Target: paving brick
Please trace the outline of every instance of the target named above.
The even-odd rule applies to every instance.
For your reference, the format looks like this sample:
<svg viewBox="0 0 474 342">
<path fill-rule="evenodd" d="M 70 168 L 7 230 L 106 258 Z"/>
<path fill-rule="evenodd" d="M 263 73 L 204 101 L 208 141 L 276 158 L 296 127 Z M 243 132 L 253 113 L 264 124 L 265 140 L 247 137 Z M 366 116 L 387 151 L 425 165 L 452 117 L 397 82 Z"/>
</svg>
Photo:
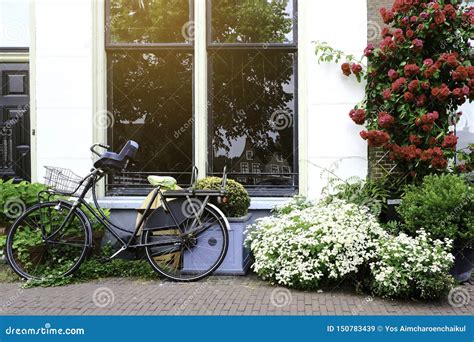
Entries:
<svg viewBox="0 0 474 342">
<path fill-rule="evenodd" d="M 210 277 L 205 284 L 205 290 L 202 291 L 203 282 L 182 284 L 161 280 L 138 282 L 133 280 L 112 278 L 97 282 L 92 282 L 52 288 L 38 288 L 24 289 L 16 300 L 11 301 L 21 284 L 2 284 L 0 295 L 0 304 L 3 310 L 1 314 L 62 315 L 233 315 L 385 315 L 389 314 L 406 315 L 474 315 L 474 285 L 468 285 L 464 287 L 471 295 L 472 299 L 467 305 L 459 308 L 451 307 L 446 300 L 435 302 L 393 301 L 375 298 L 371 302 L 366 301 L 367 295 L 356 294 L 349 290 L 340 288 L 326 289 L 322 293 L 312 292 L 290 291 L 290 300 L 287 305 L 277 306 L 271 301 L 274 287 L 260 280 L 254 274 L 246 277 Z M 95 306 L 92 295 L 99 288 L 109 288 L 115 301 L 103 308 Z"/>
</svg>

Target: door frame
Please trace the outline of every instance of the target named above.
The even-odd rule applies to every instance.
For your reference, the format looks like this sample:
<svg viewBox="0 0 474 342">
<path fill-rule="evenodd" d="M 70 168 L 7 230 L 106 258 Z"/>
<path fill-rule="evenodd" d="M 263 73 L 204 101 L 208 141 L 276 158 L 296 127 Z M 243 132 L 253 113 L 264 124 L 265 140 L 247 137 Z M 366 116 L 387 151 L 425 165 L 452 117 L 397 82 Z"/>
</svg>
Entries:
<svg viewBox="0 0 474 342">
<path fill-rule="evenodd" d="M 29 105 L 30 127 L 30 174 L 31 182 L 37 182 L 37 152 L 36 129 L 36 87 L 35 89 L 36 79 L 35 48 L 36 44 L 35 35 L 35 1 L 30 1 L 29 25 L 30 25 L 30 48 L 0 48 L 0 63 L 29 63 Z"/>
</svg>

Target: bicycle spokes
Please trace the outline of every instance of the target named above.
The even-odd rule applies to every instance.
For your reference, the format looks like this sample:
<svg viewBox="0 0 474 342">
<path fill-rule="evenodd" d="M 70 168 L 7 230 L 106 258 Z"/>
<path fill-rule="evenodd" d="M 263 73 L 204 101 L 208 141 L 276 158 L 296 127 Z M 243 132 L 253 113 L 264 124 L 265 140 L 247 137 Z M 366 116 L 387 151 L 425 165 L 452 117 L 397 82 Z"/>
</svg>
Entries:
<svg viewBox="0 0 474 342">
<path fill-rule="evenodd" d="M 26 213 L 15 224 L 9 237 L 9 260 L 15 270 L 23 277 L 41 279 L 60 276 L 66 274 L 82 260 L 88 247 L 88 236 L 82 219 L 75 211 L 55 203 L 48 205 L 40 205 Z"/>
<path fill-rule="evenodd" d="M 174 243 L 169 245 L 156 247 L 157 246 L 147 247 L 147 254 L 151 263 L 157 271 L 174 280 L 195 280 L 203 277 L 212 272 L 221 263 L 226 251 L 228 237 L 226 228 L 221 217 L 211 210 L 206 206 L 201 212 L 199 219 L 191 217 L 181 224 L 179 228 L 163 230 L 165 229 L 152 230 L 147 232 L 146 244 L 158 241 L 168 241 Z"/>
</svg>

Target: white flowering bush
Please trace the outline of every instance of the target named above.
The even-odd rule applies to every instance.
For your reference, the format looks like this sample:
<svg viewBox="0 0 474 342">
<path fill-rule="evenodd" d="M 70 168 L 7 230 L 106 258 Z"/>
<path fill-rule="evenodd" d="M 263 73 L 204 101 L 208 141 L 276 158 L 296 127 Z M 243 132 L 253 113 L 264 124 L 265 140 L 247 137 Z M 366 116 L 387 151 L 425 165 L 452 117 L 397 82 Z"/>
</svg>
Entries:
<svg viewBox="0 0 474 342">
<path fill-rule="evenodd" d="M 427 299 L 438 298 L 447 293 L 454 286 L 454 280 L 449 274 L 454 258 L 449 252 L 452 246 L 450 240 L 441 241 L 431 239 L 424 230 L 420 230 L 415 238 L 402 233 L 397 236 L 388 235 L 381 236 L 378 244 L 376 253 L 377 259 L 369 265 L 373 277 L 371 287 L 374 294 L 386 297 L 403 297 L 407 298 L 416 297 Z"/>
<path fill-rule="evenodd" d="M 298 195 L 296 196 L 295 196 L 289 201 L 283 204 L 279 205 L 273 207 L 272 212 L 273 214 L 278 215 L 288 214 L 293 211 L 305 209 L 314 206 L 314 203 L 310 200 L 305 197 L 305 196 Z"/>
<path fill-rule="evenodd" d="M 283 214 L 260 219 L 248 229 L 247 243 L 254 255 L 255 261 L 253 267 L 257 274 L 264 279 L 286 286 L 307 289 L 315 289 L 328 280 L 340 280 L 350 274 L 356 274 L 362 266 L 366 265 L 374 258 L 378 239 L 381 235 L 385 234 L 375 218 L 367 208 L 347 203 L 341 200 L 335 199 L 330 203 L 320 203 L 301 209 L 285 210 Z"/>
</svg>

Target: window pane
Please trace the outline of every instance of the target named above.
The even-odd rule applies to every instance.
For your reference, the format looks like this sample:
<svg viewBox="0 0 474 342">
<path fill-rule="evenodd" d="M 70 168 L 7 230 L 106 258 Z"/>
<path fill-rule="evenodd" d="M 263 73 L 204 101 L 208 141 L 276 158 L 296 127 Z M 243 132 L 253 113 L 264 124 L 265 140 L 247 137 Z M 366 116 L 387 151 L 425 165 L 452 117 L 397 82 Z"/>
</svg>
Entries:
<svg viewBox="0 0 474 342">
<path fill-rule="evenodd" d="M 193 56 L 189 53 L 165 51 L 158 53 L 134 52 L 117 52 L 109 54 L 109 109 L 113 116 L 113 123 L 109 130 L 109 144 L 117 151 L 126 140 L 133 139 L 140 144 L 136 165 L 129 170 L 133 172 L 169 173 L 183 183 L 190 182 L 182 173 L 190 172 L 193 164 L 192 117 L 193 110 L 192 69 Z M 116 177 L 109 180 L 109 184 L 115 185 L 135 183 L 135 187 L 140 185 L 147 186 L 145 174 L 133 175 L 129 174 L 124 178 Z"/>
<path fill-rule="evenodd" d="M 29 32 L 29 0 L 0 0 L 0 47 L 30 47 Z"/>
<path fill-rule="evenodd" d="M 294 41 L 293 36 L 293 0 L 213 0 L 211 8 L 212 26 L 211 32 L 212 36 L 212 41 L 216 43 L 290 43 Z"/>
<path fill-rule="evenodd" d="M 191 21 L 191 8 L 193 0 L 110 0 L 110 16 L 108 23 L 110 30 L 110 38 L 112 43 L 183 43 L 193 40 L 194 32 L 194 27 Z"/>
<path fill-rule="evenodd" d="M 295 177 L 288 177 L 295 172 L 295 137 L 294 132 L 295 104 L 295 77 L 294 68 L 297 56 L 293 53 L 251 50 L 236 50 L 228 51 L 218 50 L 210 56 L 210 69 L 211 75 L 209 97 L 210 104 L 209 113 L 211 122 L 210 127 L 213 137 L 210 146 L 212 159 L 210 163 L 211 173 L 221 172 L 223 166 L 227 165 L 232 178 L 239 180 L 254 194 L 259 190 L 263 191 L 267 188 L 282 188 L 286 189 L 295 187 Z M 252 170 L 248 162 L 248 155 L 252 155 Z"/>
</svg>

